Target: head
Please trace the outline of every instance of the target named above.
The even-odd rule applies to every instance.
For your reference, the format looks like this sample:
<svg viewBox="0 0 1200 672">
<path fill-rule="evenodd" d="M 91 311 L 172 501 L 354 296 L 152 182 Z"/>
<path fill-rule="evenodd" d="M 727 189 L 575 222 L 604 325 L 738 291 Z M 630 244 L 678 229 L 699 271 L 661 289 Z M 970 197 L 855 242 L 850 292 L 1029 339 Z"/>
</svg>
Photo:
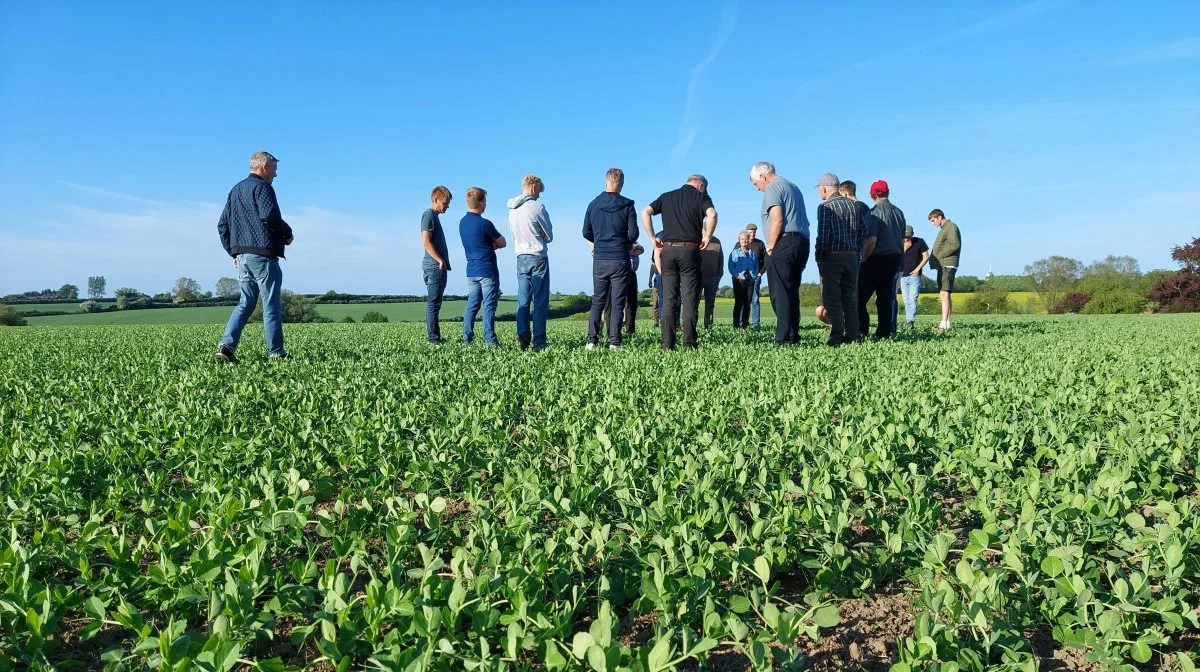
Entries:
<svg viewBox="0 0 1200 672">
<path fill-rule="evenodd" d="M 522 190 L 523 194 L 528 195 L 536 199 L 544 190 L 544 183 L 537 175 L 529 174 L 522 179 Z"/>
<path fill-rule="evenodd" d="M 477 187 L 470 187 L 466 193 L 467 210 L 477 214 L 482 214 L 486 208 L 487 198 L 487 193 L 484 189 Z"/>
<path fill-rule="evenodd" d="M 620 193 L 623 188 L 624 180 L 624 174 L 621 168 L 612 167 L 606 171 L 605 180 L 605 191 L 613 193 Z"/>
<path fill-rule="evenodd" d="M 775 168 L 772 163 L 764 161 L 753 165 L 750 172 L 750 180 L 757 190 L 762 191 L 776 178 Z"/>
<path fill-rule="evenodd" d="M 942 227 L 946 220 L 943 211 L 939 209 L 933 209 L 930 213 L 928 218 L 931 224 L 939 228 Z"/>
<path fill-rule="evenodd" d="M 739 235 L 738 244 L 744 249 L 748 248 L 752 242 L 754 237 L 752 233 L 748 231 L 744 230 Z"/>
<path fill-rule="evenodd" d="M 268 152 L 264 151 L 258 151 L 251 156 L 250 163 L 250 172 L 263 178 L 268 184 L 272 183 L 277 174 L 278 159 Z"/>
<path fill-rule="evenodd" d="M 890 194 L 890 190 L 886 181 L 882 180 L 876 180 L 871 185 L 870 190 L 870 194 L 873 200 L 878 201 L 888 198 Z"/>
<path fill-rule="evenodd" d="M 820 177 L 816 186 L 820 197 L 823 201 L 839 194 L 839 187 L 841 183 L 836 174 L 830 173 L 825 173 Z"/>
<path fill-rule="evenodd" d="M 701 192 L 706 193 L 708 181 L 702 174 L 692 174 L 685 183 L 691 185 Z"/>
<path fill-rule="evenodd" d="M 753 223 L 748 223 L 745 228 L 746 233 L 748 233 L 752 241 L 757 237 L 757 225 Z"/>
<path fill-rule="evenodd" d="M 914 235 L 914 230 L 912 225 L 906 225 L 905 228 L 904 237 L 906 241 L 911 241 Z"/>
<path fill-rule="evenodd" d="M 452 195 L 450 191 L 447 187 L 439 185 L 432 190 L 431 195 L 431 208 L 435 213 L 444 214 L 447 210 L 452 199 Z"/>
<path fill-rule="evenodd" d="M 856 183 L 850 180 L 844 180 L 838 186 L 838 191 L 841 195 L 856 201 Z"/>
</svg>

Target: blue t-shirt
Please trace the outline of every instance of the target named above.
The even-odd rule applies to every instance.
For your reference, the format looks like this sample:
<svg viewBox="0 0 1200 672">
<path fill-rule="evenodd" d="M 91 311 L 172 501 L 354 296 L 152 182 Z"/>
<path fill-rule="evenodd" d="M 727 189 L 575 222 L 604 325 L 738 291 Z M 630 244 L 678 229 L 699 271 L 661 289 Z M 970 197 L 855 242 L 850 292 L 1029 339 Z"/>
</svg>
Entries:
<svg viewBox="0 0 1200 672">
<path fill-rule="evenodd" d="M 449 258 L 447 246 L 443 229 L 438 214 L 431 209 L 427 209 L 422 216 L 420 224 L 420 228 L 422 232 L 429 231 L 432 235 L 432 244 L 434 248 L 446 263 L 446 271 L 450 270 Z M 437 264 L 427 251 L 424 256 L 424 261 L 433 264 Z"/>
<path fill-rule="evenodd" d="M 797 233 L 806 238 L 810 237 L 810 228 L 805 209 L 802 192 L 796 185 L 781 177 L 777 177 L 764 189 L 761 215 L 762 223 L 762 229 L 770 235 L 771 227 L 770 209 L 775 206 L 782 207 L 784 233 Z"/>
<path fill-rule="evenodd" d="M 467 212 L 460 221 L 460 237 L 462 241 L 467 262 L 466 271 L 467 277 L 498 277 L 497 258 L 493 244 L 501 235 L 491 221 L 475 213 Z"/>
</svg>

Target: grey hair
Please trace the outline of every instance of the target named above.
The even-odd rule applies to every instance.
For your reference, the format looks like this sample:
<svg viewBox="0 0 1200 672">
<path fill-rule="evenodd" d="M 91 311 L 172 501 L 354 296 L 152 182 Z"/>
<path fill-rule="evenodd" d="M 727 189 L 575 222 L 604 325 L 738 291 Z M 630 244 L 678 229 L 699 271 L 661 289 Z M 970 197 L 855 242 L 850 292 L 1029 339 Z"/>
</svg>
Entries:
<svg viewBox="0 0 1200 672">
<path fill-rule="evenodd" d="M 775 174 L 775 168 L 773 164 L 769 162 L 763 161 L 754 164 L 750 172 L 751 179 L 757 179 L 763 176 Z"/>
<path fill-rule="evenodd" d="M 250 170 L 255 171 L 263 168 L 269 163 L 278 163 L 278 159 L 268 152 L 264 151 L 258 151 L 251 156 L 250 163 Z"/>
<path fill-rule="evenodd" d="M 688 177 L 687 182 L 692 182 L 694 181 L 700 183 L 703 189 L 706 189 L 708 185 L 708 181 L 707 178 L 700 174 L 693 174 Z"/>
</svg>

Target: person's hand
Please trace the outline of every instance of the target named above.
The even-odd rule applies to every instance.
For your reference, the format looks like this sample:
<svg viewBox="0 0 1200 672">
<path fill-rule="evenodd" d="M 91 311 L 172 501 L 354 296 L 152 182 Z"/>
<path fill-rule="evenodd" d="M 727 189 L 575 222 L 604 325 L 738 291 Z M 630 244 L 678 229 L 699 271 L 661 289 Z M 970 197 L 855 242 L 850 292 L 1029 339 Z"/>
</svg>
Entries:
<svg viewBox="0 0 1200 672">
<path fill-rule="evenodd" d="M 921 273 L 920 269 L 918 269 L 913 271 L 913 272 L 909 274 L 912 277 L 920 277 Z"/>
<path fill-rule="evenodd" d="M 704 235 L 700 243 L 699 250 L 703 250 L 707 249 L 709 244 L 711 240 L 711 237 L 707 235 Z"/>
<path fill-rule="evenodd" d="M 234 256 L 232 261 L 234 269 L 238 268 L 238 260 L 236 256 Z"/>
<path fill-rule="evenodd" d="M 656 237 L 654 239 L 654 246 L 658 249 L 663 249 L 665 245 L 663 239 Z"/>
<path fill-rule="evenodd" d="M 766 253 L 769 257 L 771 255 L 773 251 L 773 247 L 768 246 L 766 249 Z"/>
<path fill-rule="evenodd" d="M 289 235 L 287 239 L 285 241 L 285 245 L 290 245 L 292 244 L 294 240 L 294 236 L 293 235 Z"/>
<path fill-rule="evenodd" d="M 447 269 L 447 263 L 443 260 L 439 260 L 438 263 L 439 270 L 444 271 L 448 270 Z"/>
</svg>

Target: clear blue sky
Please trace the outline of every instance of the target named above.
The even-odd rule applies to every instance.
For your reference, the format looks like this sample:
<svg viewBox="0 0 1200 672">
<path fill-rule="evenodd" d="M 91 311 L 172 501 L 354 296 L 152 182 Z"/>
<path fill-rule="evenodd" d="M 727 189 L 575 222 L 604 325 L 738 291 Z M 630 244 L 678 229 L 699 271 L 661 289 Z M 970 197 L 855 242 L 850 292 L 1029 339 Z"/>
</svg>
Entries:
<svg viewBox="0 0 1200 672">
<path fill-rule="evenodd" d="M 919 235 L 934 236 L 925 214 L 939 206 L 963 229 L 963 274 L 1017 273 L 1036 258 L 1060 253 L 1088 262 L 1109 254 L 1133 254 L 1145 269 L 1172 266 L 1168 248 L 1200 234 L 1200 131 L 1200 36 L 1191 2 L 1105 3 L 1048 0 L 1023 3 L 550 3 L 277 3 L 0 2 L 0 294 L 77 283 L 105 274 L 109 286 L 165 292 L 181 274 L 196 278 L 206 290 L 232 270 L 215 234 L 216 220 L 229 188 L 246 174 L 249 154 L 263 148 L 282 158 L 275 186 L 297 237 L 285 266 L 285 286 L 296 291 L 422 292 L 418 222 L 434 184 L 447 184 L 456 195 L 446 222 L 454 267 L 449 291 L 464 292 L 463 257 L 457 234 L 467 186 L 479 185 L 491 192 L 489 216 L 506 232 L 505 203 L 529 171 L 542 176 L 557 238 L 551 249 L 552 286 L 561 292 L 590 291 L 590 262 L 579 232 L 583 211 L 614 164 L 627 171 L 626 193 L 641 206 L 695 172 L 707 174 L 727 245 L 744 223 L 758 220 L 760 197 L 746 177 L 754 161 L 771 160 L 783 175 L 803 186 L 810 218 L 818 200 L 811 186 L 824 170 L 865 185 L 884 177 Z M 502 289 L 515 292 L 513 250 L 500 251 Z"/>
</svg>

